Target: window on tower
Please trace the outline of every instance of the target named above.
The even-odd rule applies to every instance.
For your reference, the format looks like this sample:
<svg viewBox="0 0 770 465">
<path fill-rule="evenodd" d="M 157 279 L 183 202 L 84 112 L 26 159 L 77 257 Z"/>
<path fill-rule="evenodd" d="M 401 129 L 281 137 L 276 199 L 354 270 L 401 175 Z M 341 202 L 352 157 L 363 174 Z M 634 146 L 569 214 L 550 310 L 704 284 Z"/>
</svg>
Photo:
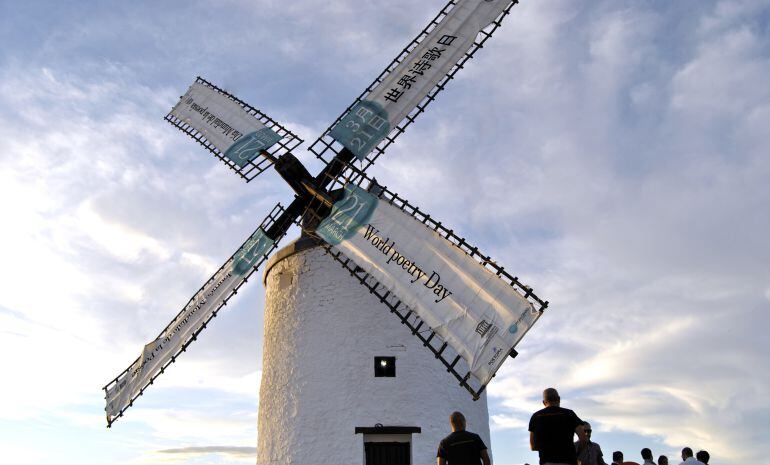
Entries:
<svg viewBox="0 0 770 465">
<path fill-rule="evenodd" d="M 375 377 L 396 377 L 396 357 L 390 356 L 374 356 L 374 373 Z"/>
</svg>

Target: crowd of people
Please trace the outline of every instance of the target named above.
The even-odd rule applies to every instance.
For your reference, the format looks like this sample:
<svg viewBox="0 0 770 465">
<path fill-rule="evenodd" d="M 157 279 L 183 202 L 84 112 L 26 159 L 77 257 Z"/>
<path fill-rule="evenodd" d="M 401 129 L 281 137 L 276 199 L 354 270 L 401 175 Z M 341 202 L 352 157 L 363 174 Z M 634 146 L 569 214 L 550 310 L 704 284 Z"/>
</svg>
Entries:
<svg viewBox="0 0 770 465">
<path fill-rule="evenodd" d="M 539 452 L 541 465 L 606 465 L 600 445 L 591 439 L 592 431 L 590 423 L 581 420 L 574 411 L 560 407 L 560 397 L 556 389 L 550 387 L 543 392 L 544 408 L 534 413 L 529 424 L 531 450 Z M 685 447 L 681 452 L 681 465 L 708 465 L 711 455 L 704 449 L 694 454 L 691 448 Z M 652 452 L 648 447 L 640 451 L 642 465 L 669 465 L 669 457 L 660 454 L 656 463 Z M 614 451 L 612 455 L 612 465 L 640 465 L 639 461 L 626 461 L 622 451 Z M 573 443 L 575 433 L 579 440 Z"/>
<path fill-rule="evenodd" d="M 539 452 L 540 465 L 608 465 L 605 461 L 600 445 L 591 439 L 592 431 L 590 423 L 583 421 L 572 410 L 560 407 L 560 397 L 556 389 L 550 388 L 543 391 L 543 408 L 532 415 L 529 425 L 531 450 Z M 466 421 L 461 412 L 453 412 L 450 418 L 452 433 L 441 441 L 437 454 L 437 465 L 491 465 L 491 461 L 485 444 L 479 436 L 466 430 Z M 707 451 L 702 450 L 694 454 L 691 448 L 685 447 L 681 452 L 681 465 L 709 465 L 710 456 Z M 639 451 L 644 465 L 669 465 L 669 457 L 660 454 L 656 463 L 652 452 L 648 447 Z M 624 454 L 620 451 L 614 451 L 612 455 L 612 465 L 640 465 L 638 462 L 624 460 Z M 578 441 L 573 443 L 575 433 L 578 437 Z"/>
<path fill-rule="evenodd" d="M 699 451 L 693 456 L 692 448 L 686 447 L 681 451 L 682 465 L 708 465 L 710 458 L 710 454 L 704 450 Z M 669 458 L 665 455 L 660 455 L 656 462 L 653 458 L 652 451 L 648 448 L 641 449 L 641 456 L 643 461 L 642 465 L 669 465 Z M 624 461 L 624 454 L 620 451 L 614 451 L 612 459 L 612 465 L 641 465 L 637 462 L 629 461 Z M 600 452 L 597 457 L 589 457 L 587 461 L 578 460 L 578 465 L 606 465 L 601 455 L 601 451 L 597 443 L 597 448 Z"/>
</svg>

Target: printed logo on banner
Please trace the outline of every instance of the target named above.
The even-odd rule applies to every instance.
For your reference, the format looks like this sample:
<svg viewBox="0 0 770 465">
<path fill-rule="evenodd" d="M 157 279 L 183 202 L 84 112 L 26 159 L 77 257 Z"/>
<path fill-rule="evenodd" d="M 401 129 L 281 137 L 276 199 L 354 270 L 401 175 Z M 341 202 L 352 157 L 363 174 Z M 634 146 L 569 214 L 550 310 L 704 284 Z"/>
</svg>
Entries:
<svg viewBox="0 0 770 465">
<path fill-rule="evenodd" d="M 359 160 L 363 160 L 368 153 L 390 132 L 390 125 L 388 121 L 388 113 L 379 103 L 368 100 L 362 100 L 351 109 L 330 132 L 330 136 L 337 140 L 352 152 Z"/>
<path fill-rule="evenodd" d="M 489 330 L 490 329 L 492 325 L 485 320 L 483 320 L 477 325 L 476 330 L 476 332 L 483 338 Z"/>
<path fill-rule="evenodd" d="M 502 349 L 497 347 L 493 347 L 492 350 L 493 355 L 492 356 L 488 362 L 487 365 L 491 367 L 492 366 L 496 363 L 499 357 L 502 353 L 503 351 Z"/>
<path fill-rule="evenodd" d="M 476 327 L 476 332 L 483 338 L 488 337 L 486 338 L 490 339 L 498 333 L 499 328 L 491 323 L 486 321 L 487 320 L 482 320 Z"/>
<path fill-rule="evenodd" d="M 265 127 L 243 136 L 231 146 L 227 150 L 223 155 L 231 160 L 241 168 L 245 167 L 248 163 L 259 155 L 261 151 L 267 149 L 279 141 L 282 137 L 270 128 Z"/>
<path fill-rule="evenodd" d="M 245 275 L 275 242 L 267 236 L 260 227 L 239 250 L 234 256 L 233 271 L 239 275 Z"/>
<path fill-rule="evenodd" d="M 349 183 L 345 188 L 345 193 L 343 198 L 335 203 L 329 216 L 322 221 L 316 230 L 318 235 L 331 245 L 336 245 L 353 236 L 360 227 L 368 222 L 378 202 L 377 197 L 357 186 Z"/>
</svg>

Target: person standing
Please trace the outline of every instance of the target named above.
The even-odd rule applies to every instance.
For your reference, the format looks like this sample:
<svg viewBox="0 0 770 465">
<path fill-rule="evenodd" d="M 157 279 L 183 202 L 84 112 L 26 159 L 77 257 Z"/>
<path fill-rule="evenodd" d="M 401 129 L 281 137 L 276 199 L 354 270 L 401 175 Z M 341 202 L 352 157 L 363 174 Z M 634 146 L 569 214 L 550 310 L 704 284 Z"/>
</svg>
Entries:
<svg viewBox="0 0 770 465">
<path fill-rule="evenodd" d="M 581 452 L 587 445 L 587 439 L 585 434 L 582 420 L 571 410 L 560 407 L 560 397 L 556 389 L 548 388 L 543 391 L 543 402 L 544 408 L 534 413 L 531 418 L 529 424 L 531 450 L 538 451 L 541 465 L 577 465 L 577 455 L 573 440 L 574 433 L 578 435 L 579 441 L 577 449 Z"/>
<path fill-rule="evenodd" d="M 706 465 L 694 458 L 693 453 L 692 448 L 686 447 L 682 449 L 681 455 L 683 462 L 679 465 Z"/>
<path fill-rule="evenodd" d="M 653 460 L 653 455 L 650 449 L 648 448 L 643 448 L 641 451 L 641 455 L 644 461 L 642 465 L 656 465 L 654 461 Z"/>
<path fill-rule="evenodd" d="M 481 438 L 476 434 L 466 430 L 466 420 L 464 416 L 461 412 L 456 411 L 451 414 L 449 419 L 452 433 L 446 437 L 440 442 L 437 453 L 437 465 L 481 465 L 491 465 L 491 461 L 486 446 Z"/>
<path fill-rule="evenodd" d="M 668 457 L 665 455 L 661 455 L 658 459 L 658 464 L 656 465 L 669 465 Z"/>
<path fill-rule="evenodd" d="M 584 432 L 586 436 L 586 446 L 581 450 L 579 441 L 575 442 L 574 445 L 576 452 L 577 458 L 581 465 L 607 465 L 603 458 L 603 454 L 600 445 L 592 441 L 592 429 L 590 423 L 584 421 L 583 426 Z"/>
<path fill-rule="evenodd" d="M 624 461 L 624 454 L 620 451 L 614 451 L 613 454 L 613 465 L 639 465 L 638 463 L 630 461 Z"/>
<path fill-rule="evenodd" d="M 710 459 L 710 455 L 707 451 L 703 450 L 702 450 L 696 453 L 696 459 L 706 465 L 708 465 Z"/>
</svg>

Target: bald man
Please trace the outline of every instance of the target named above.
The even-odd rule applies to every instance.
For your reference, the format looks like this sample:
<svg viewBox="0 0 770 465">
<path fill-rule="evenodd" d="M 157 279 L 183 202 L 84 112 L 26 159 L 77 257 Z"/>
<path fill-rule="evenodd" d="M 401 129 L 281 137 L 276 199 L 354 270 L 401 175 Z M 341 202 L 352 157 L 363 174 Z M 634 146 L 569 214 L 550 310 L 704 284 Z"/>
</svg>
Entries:
<svg viewBox="0 0 770 465">
<path fill-rule="evenodd" d="M 539 451 L 540 465 L 577 465 L 577 454 L 588 446 L 587 438 L 584 431 L 583 421 L 571 410 L 560 407 L 560 397 L 555 388 L 548 388 L 543 391 L 543 404 L 545 408 L 533 413 L 529 425 L 531 450 Z M 574 433 L 578 435 L 577 453 L 573 441 Z"/>
</svg>

